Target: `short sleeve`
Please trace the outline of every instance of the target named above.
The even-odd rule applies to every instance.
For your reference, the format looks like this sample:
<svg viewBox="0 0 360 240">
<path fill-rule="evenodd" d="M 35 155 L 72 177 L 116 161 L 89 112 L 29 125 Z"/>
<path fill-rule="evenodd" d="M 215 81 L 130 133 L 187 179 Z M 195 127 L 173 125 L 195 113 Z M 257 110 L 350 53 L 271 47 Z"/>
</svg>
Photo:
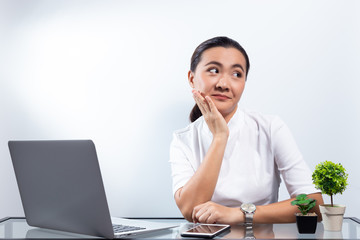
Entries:
<svg viewBox="0 0 360 240">
<path fill-rule="evenodd" d="M 291 197 L 294 197 L 300 194 L 309 194 L 319 192 L 312 183 L 311 171 L 303 158 L 289 129 L 285 124 L 280 118 L 276 117 L 273 121 L 271 125 L 271 130 L 272 146 L 276 164 L 281 174 L 287 189 Z"/>
<path fill-rule="evenodd" d="M 178 189 L 184 186 L 187 182 L 194 174 L 195 170 L 191 163 L 191 156 L 192 154 L 188 146 L 182 141 L 181 141 L 176 133 L 173 134 L 173 139 L 170 146 L 170 159 L 169 161 L 171 165 L 172 176 L 172 180 L 173 196 Z"/>
</svg>

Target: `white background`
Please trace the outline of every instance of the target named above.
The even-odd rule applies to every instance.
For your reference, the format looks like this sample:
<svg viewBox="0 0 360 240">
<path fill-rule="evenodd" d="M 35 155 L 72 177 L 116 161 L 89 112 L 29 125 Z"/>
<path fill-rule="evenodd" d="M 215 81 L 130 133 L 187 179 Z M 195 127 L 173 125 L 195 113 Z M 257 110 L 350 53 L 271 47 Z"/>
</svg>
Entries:
<svg viewBox="0 0 360 240">
<path fill-rule="evenodd" d="M 251 67 L 241 105 L 245 108 L 279 115 L 288 125 L 312 171 L 317 163 L 327 160 L 343 163 L 349 174 L 349 185 L 344 194 L 335 196 L 335 202 L 347 205 L 347 216 L 360 217 L 358 202 L 360 183 L 359 165 L 360 157 L 360 67 L 360 3 L 356 1 L 307 0 L 297 1 L 280 0 L 254 1 L 211 1 L 207 0 L 155 1 L 138 0 L 126 1 L 0 1 L 0 217 L 24 215 L 21 204 L 6 142 L 11 139 L 92 139 L 96 144 L 111 212 L 114 216 L 137 217 L 173 217 L 180 216 L 172 196 L 170 168 L 168 163 L 169 147 L 173 131 L 188 125 L 188 115 L 193 105 L 187 78 L 191 54 L 199 43 L 214 36 L 225 35 L 239 41 L 250 55 Z M 281 199 L 289 198 L 283 186 L 280 190 Z"/>
</svg>

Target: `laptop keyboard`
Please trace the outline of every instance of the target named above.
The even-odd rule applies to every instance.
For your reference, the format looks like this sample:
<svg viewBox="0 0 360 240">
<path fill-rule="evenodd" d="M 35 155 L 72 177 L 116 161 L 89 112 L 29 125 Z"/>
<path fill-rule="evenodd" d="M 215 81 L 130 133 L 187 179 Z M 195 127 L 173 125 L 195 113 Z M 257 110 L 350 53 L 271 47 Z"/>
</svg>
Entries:
<svg viewBox="0 0 360 240">
<path fill-rule="evenodd" d="M 114 233 L 119 233 L 131 231 L 138 230 L 142 230 L 147 228 L 138 227 L 134 226 L 122 225 L 115 225 L 113 224 Z"/>
</svg>

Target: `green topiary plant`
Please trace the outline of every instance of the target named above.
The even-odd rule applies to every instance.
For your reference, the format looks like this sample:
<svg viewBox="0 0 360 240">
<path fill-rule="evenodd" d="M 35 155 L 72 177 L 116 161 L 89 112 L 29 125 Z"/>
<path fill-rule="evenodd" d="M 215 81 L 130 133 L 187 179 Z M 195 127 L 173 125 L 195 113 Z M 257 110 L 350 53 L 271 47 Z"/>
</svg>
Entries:
<svg viewBox="0 0 360 240">
<path fill-rule="evenodd" d="M 331 205 L 333 208 L 333 195 L 338 194 L 338 193 L 342 194 L 348 184 L 347 181 L 348 175 L 345 171 L 345 169 L 340 163 L 336 164 L 330 161 L 327 161 L 320 163 L 316 166 L 312 176 L 313 183 L 314 183 L 316 188 L 320 190 L 324 194 L 328 194 L 331 198 Z"/>
<path fill-rule="evenodd" d="M 306 216 L 311 209 L 316 205 L 316 200 L 311 198 L 308 198 L 306 194 L 301 194 L 297 196 L 296 199 L 291 202 L 291 205 L 297 205 L 298 207 L 298 208 L 303 216 Z"/>
</svg>

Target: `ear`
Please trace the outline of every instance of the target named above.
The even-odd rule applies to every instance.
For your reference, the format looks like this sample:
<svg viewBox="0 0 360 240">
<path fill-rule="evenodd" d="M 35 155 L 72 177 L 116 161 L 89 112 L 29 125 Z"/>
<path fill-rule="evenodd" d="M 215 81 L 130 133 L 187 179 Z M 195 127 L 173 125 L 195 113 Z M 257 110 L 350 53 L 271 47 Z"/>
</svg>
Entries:
<svg viewBox="0 0 360 240">
<path fill-rule="evenodd" d="M 188 81 L 191 87 L 194 88 L 195 88 L 194 81 L 194 73 L 190 70 L 189 69 L 188 76 Z"/>
</svg>

